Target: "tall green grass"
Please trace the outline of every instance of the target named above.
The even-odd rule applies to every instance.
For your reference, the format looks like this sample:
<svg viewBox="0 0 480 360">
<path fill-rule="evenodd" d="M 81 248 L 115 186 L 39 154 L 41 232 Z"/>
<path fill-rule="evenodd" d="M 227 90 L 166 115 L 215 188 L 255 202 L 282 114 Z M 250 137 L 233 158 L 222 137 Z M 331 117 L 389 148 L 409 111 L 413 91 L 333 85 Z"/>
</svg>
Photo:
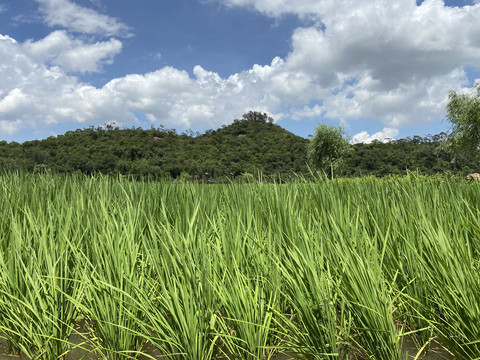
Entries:
<svg viewBox="0 0 480 360">
<path fill-rule="evenodd" d="M 8 340 L 11 354 L 24 353 L 29 359 L 67 359 L 72 348 L 81 348 L 102 359 L 164 358 L 175 359 L 275 359 L 281 352 L 302 359 L 406 359 L 404 343 L 414 343 L 418 349 L 408 349 L 409 354 L 420 358 L 436 342 L 458 359 L 480 359 L 480 186 L 445 176 L 425 177 L 412 173 L 405 177 L 299 181 L 287 184 L 237 184 L 215 185 L 155 183 L 103 176 L 7 174 L 0 176 L 0 316 L 0 335 Z M 82 323 L 88 331 L 81 343 L 73 343 L 74 328 Z"/>
</svg>

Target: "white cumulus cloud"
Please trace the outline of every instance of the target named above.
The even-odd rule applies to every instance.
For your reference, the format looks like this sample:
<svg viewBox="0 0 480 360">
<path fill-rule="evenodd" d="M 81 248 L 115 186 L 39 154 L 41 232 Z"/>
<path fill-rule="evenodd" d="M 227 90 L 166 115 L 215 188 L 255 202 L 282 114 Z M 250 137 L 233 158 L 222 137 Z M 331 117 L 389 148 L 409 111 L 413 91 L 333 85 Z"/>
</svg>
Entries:
<svg viewBox="0 0 480 360">
<path fill-rule="evenodd" d="M 59 60 L 65 48 L 56 46 L 57 38 L 69 40 L 65 33 L 55 32 L 45 39 L 35 42 L 30 41 L 19 43 L 7 36 L 0 36 L 0 78 L 2 82 L 0 88 L 0 119 L 4 133 L 11 133 L 26 128 L 43 128 L 60 123 L 102 124 L 109 121 L 115 121 L 122 125 L 134 124 L 136 120 L 134 113 L 143 113 L 153 123 L 176 127 L 215 127 L 228 122 L 251 109 L 267 112 L 280 106 L 282 94 L 291 88 L 305 87 L 301 80 L 299 85 L 294 77 L 292 81 L 283 75 L 285 64 L 277 58 L 267 66 L 256 65 L 252 69 L 223 78 L 219 74 L 206 70 L 199 65 L 194 68 L 192 77 L 185 71 L 167 67 L 145 74 L 132 74 L 112 80 L 100 88 L 83 83 L 76 77 L 69 75 L 73 65 L 64 63 Z M 280 75 L 282 87 L 275 93 L 271 93 L 271 78 Z M 72 49 L 82 45 L 75 44 Z"/>
<path fill-rule="evenodd" d="M 121 35 L 126 36 L 130 35 L 130 28 L 118 20 L 107 15 L 101 14 L 92 9 L 83 7 L 69 0 L 36 0 L 40 5 L 40 11 L 47 25 L 52 26 L 59 26 L 73 32 L 102 35 L 108 36 Z"/>
<path fill-rule="evenodd" d="M 313 106 L 305 106 L 302 108 L 298 109 L 294 109 L 288 117 L 292 118 L 294 120 L 300 120 L 306 118 L 321 118 L 325 113 L 324 107 L 317 104 Z"/>
<path fill-rule="evenodd" d="M 384 128 L 383 130 L 378 132 L 371 135 L 367 132 L 363 131 L 353 136 L 351 140 L 351 144 L 362 143 L 371 143 L 376 140 L 383 142 L 388 142 L 395 138 L 399 133 L 398 129 L 390 128 Z"/>
<path fill-rule="evenodd" d="M 51 33 L 43 39 L 36 41 L 29 40 L 22 44 L 23 51 L 32 59 L 38 62 L 61 66 L 65 71 L 80 72 L 91 72 L 98 71 L 101 64 L 111 64 L 113 61 L 113 57 L 121 51 L 122 47 L 121 41 L 113 38 L 108 41 L 91 44 L 86 44 L 82 41 L 74 38 L 64 31 L 59 30 Z"/>
<path fill-rule="evenodd" d="M 465 67 L 480 68 L 480 5 L 450 8 L 441 0 L 425 0 L 419 7 L 414 0 L 397 1 L 381 0 L 298 0 L 294 2 L 289 0 L 217 0 L 229 6 L 244 6 L 277 18 L 288 13 L 313 20 L 317 25 L 295 29 L 292 38 L 292 50 L 285 60 L 285 70 L 291 79 L 307 78 L 316 85 L 316 99 L 323 102 L 322 110 L 325 116 L 346 121 L 369 118 L 381 120 L 385 125 L 399 127 L 406 124 L 421 124 L 440 119 L 443 115 L 446 96 L 450 89 L 459 89 L 467 84 Z M 298 80 L 291 85 L 306 83 Z M 289 87 L 295 92 L 295 86 Z"/>
<path fill-rule="evenodd" d="M 443 118 L 447 95 L 450 89 L 460 90 L 467 85 L 466 66 L 480 69 L 480 5 L 452 8 L 447 6 L 440 0 L 426 0 L 419 6 L 412 0 L 395 1 L 379 0 L 222 0 L 228 6 L 246 6 L 274 17 L 291 12 L 316 24 L 296 29 L 292 35 L 290 53 L 285 58 L 275 57 L 270 64 L 261 64 L 226 77 L 197 65 L 192 74 L 169 66 L 146 74 L 132 74 L 112 80 L 100 88 L 83 83 L 70 73 L 97 71 L 121 50 L 122 43 L 115 39 L 94 43 L 87 43 L 64 31 L 55 31 L 43 39 L 18 43 L 10 37 L 0 35 L 0 131 L 11 133 L 23 127 L 43 127 L 62 122 L 75 122 L 91 125 L 114 121 L 124 126 L 136 122 L 135 113 L 143 113 L 153 124 L 162 123 L 170 127 L 189 127 L 194 129 L 219 126 L 252 109 L 269 113 L 277 119 L 338 119 L 348 128 L 353 122 L 371 119 L 382 122 L 382 130 L 372 135 L 361 131 L 353 140 L 365 142 L 396 137 L 404 125 L 422 125 Z M 67 0 L 39 0 L 48 25 L 63 26 L 70 31 L 113 36 L 128 31 L 122 23 Z M 54 10 L 63 6 L 57 15 Z"/>
</svg>

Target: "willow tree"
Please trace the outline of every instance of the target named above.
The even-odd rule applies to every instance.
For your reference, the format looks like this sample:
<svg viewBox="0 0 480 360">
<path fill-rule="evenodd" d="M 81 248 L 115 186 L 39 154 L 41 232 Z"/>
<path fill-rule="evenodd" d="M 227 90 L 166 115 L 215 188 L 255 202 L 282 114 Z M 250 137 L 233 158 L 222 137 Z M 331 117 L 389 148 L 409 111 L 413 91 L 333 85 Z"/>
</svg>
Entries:
<svg viewBox="0 0 480 360">
<path fill-rule="evenodd" d="M 333 178 L 334 172 L 337 169 L 342 165 L 345 156 L 350 150 L 350 146 L 346 135 L 341 127 L 322 124 L 318 124 L 315 129 L 315 133 L 311 138 L 307 146 L 307 156 L 310 166 L 328 175 Z"/>
<path fill-rule="evenodd" d="M 449 94 L 449 101 L 446 108 L 447 112 L 446 118 L 451 123 L 450 132 L 448 138 L 448 143 L 450 148 L 456 155 L 461 154 L 478 154 L 478 150 L 480 145 L 480 83 L 476 83 L 473 88 L 471 93 L 458 93 L 452 90 Z"/>
</svg>

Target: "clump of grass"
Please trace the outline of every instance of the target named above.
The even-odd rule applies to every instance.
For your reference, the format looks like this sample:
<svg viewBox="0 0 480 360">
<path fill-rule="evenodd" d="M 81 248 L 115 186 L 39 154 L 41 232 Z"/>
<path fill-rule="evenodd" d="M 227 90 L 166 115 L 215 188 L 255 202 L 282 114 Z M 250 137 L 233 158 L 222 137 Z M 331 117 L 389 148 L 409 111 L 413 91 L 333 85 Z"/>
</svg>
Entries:
<svg viewBox="0 0 480 360">
<path fill-rule="evenodd" d="M 145 287 L 144 270 L 144 259 L 142 253 L 142 209 L 134 203 L 126 193 L 124 198 L 119 202 L 110 202 L 111 199 L 100 199 L 100 201 L 90 203 L 87 209 L 91 214 L 96 214 L 96 219 L 90 218 L 91 223 L 87 224 L 87 230 L 84 239 L 88 239 L 82 251 L 78 253 L 84 270 L 80 279 L 85 287 L 85 296 L 82 303 L 77 304 L 94 335 L 97 345 L 101 347 L 103 356 L 109 359 L 135 358 L 140 351 L 145 341 L 141 328 L 146 315 L 138 308 L 137 303 Z"/>
<path fill-rule="evenodd" d="M 344 308 L 338 293 L 338 285 L 333 280 L 328 268 L 324 266 L 323 254 L 315 252 L 302 252 L 297 248 L 291 248 L 288 253 L 288 257 L 278 261 L 282 269 L 282 273 L 285 280 L 285 291 L 292 314 L 282 314 L 285 331 L 288 341 L 289 347 L 298 354 L 313 359 L 338 359 L 341 353 L 347 355 L 349 348 L 345 346 L 349 333 L 349 319 L 345 318 Z M 337 306 L 343 310 L 337 313 Z"/>
<path fill-rule="evenodd" d="M 167 358 L 176 359 L 180 356 L 183 359 L 199 360 L 215 359 L 218 345 L 217 317 L 220 306 L 214 286 L 214 264 L 211 260 L 211 250 L 206 239 L 202 237 L 200 231 L 202 225 L 198 224 L 200 214 L 207 215 L 209 208 L 200 209 L 198 204 L 192 207 L 189 203 L 180 203 L 187 218 L 169 218 L 165 204 L 161 204 L 160 216 L 162 220 L 158 223 L 149 221 L 146 234 L 145 250 L 151 269 L 148 278 L 150 293 L 141 303 L 147 317 L 146 329 L 151 335 L 150 342 Z"/>
<path fill-rule="evenodd" d="M 78 315 L 78 310 L 72 301 L 81 302 L 83 286 L 76 279 L 78 274 L 75 256 L 76 242 L 70 238 L 75 238 L 72 210 L 64 207 L 59 208 L 52 203 L 46 202 L 41 197 L 29 203 L 15 203 L 10 211 L 8 232 L 9 237 L 0 254 L 0 295 L 1 330 L 8 339 L 11 354 L 25 353 L 29 358 L 42 359 L 64 358 L 69 348 L 69 340 Z M 22 191 L 38 190 L 40 196 L 49 195 L 56 190 L 58 179 L 48 177 L 40 184 L 34 184 L 33 189 L 25 189 L 27 183 L 23 183 Z M 57 195 L 61 199 L 65 194 L 60 191 Z M 17 212 L 13 211 L 17 206 Z"/>
</svg>

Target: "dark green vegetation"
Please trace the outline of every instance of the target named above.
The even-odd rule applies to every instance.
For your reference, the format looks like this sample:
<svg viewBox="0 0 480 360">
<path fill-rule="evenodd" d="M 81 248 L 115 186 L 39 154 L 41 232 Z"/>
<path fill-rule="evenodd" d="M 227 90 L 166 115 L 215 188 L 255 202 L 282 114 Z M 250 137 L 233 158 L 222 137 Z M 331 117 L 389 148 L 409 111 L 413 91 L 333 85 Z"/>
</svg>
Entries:
<svg viewBox="0 0 480 360">
<path fill-rule="evenodd" d="M 342 128 L 323 124 L 318 124 L 315 129 L 315 133 L 310 140 L 307 147 L 307 157 L 312 167 L 326 174 L 332 179 L 334 176 L 334 170 L 340 168 L 344 162 L 346 157 L 351 150 L 348 140 Z"/>
<path fill-rule="evenodd" d="M 203 179 L 205 171 L 212 177 L 226 177 L 237 176 L 245 172 L 252 173 L 262 171 L 266 174 L 290 174 L 294 172 L 307 172 L 305 153 L 305 148 L 308 141 L 291 133 L 272 123 L 266 118 L 254 119 L 247 118 L 242 120 L 237 120 L 231 125 L 215 130 L 210 130 L 203 134 L 184 133 L 178 135 L 174 130 L 156 129 L 116 129 L 90 128 L 74 131 L 70 131 L 65 134 L 40 141 L 34 141 L 17 144 L 0 143 L 0 169 L 13 170 L 19 169 L 30 171 L 44 167 L 55 172 L 71 172 L 77 170 L 86 174 L 97 173 L 114 173 L 144 175 L 176 178 L 182 173 L 192 178 Z"/>
<path fill-rule="evenodd" d="M 337 171 L 337 174 L 350 177 L 355 177 L 373 175 L 379 177 L 390 175 L 404 175 L 408 171 L 417 171 L 425 175 L 433 175 L 441 173 L 449 173 L 463 176 L 470 173 L 479 171 L 479 162 L 478 153 L 474 152 L 459 154 L 455 157 L 449 150 L 445 143 L 446 133 L 435 135 L 428 135 L 424 137 L 416 136 L 387 143 L 376 142 L 369 144 L 357 144 L 353 146 L 353 152 L 346 156 L 346 162 L 341 172 Z"/>
<path fill-rule="evenodd" d="M 223 180 L 247 173 L 256 175 L 260 172 L 267 176 L 287 179 L 295 173 L 310 174 L 307 165 L 307 139 L 297 136 L 272 123 L 271 118 L 252 111 L 232 124 L 216 130 L 210 130 L 202 134 L 187 133 L 177 134 L 174 130 L 158 129 L 143 130 L 139 128 L 126 129 L 106 128 L 88 128 L 81 130 L 69 131 L 65 134 L 39 141 L 30 141 L 23 144 L 0 142 L 0 171 L 13 171 L 42 172 L 46 170 L 58 173 L 68 173 L 77 171 L 87 174 L 100 173 L 129 174 L 141 176 L 151 175 L 156 178 L 178 178 L 182 173 L 185 180 L 203 179 L 208 172 L 208 178 Z M 335 163 L 335 175 L 348 177 L 371 175 L 380 177 L 392 174 L 406 174 L 407 170 L 428 174 L 447 172 L 464 175 L 478 170 L 478 156 L 475 151 L 463 153 L 454 158 L 444 143 L 446 134 L 402 139 L 388 143 L 375 142 L 371 144 L 354 144 L 340 161 Z"/>
<path fill-rule="evenodd" d="M 64 358 L 71 348 L 69 342 L 75 323 L 84 322 L 89 334 L 81 345 L 106 360 L 135 358 L 148 344 L 168 359 L 211 360 L 215 359 L 264 360 L 286 351 L 304 359 L 405 359 L 401 344 L 408 339 L 417 346 L 412 355 L 428 353 L 435 342 L 443 346 L 458 359 L 471 360 L 480 357 L 480 239 L 480 184 L 454 180 L 446 176 L 425 177 L 414 174 L 403 177 L 322 180 L 284 184 L 234 184 L 216 185 L 137 182 L 96 175 L 0 175 L 0 268 L 0 334 L 9 340 L 12 353 L 22 352 L 31 359 L 48 360 Z"/>
</svg>

